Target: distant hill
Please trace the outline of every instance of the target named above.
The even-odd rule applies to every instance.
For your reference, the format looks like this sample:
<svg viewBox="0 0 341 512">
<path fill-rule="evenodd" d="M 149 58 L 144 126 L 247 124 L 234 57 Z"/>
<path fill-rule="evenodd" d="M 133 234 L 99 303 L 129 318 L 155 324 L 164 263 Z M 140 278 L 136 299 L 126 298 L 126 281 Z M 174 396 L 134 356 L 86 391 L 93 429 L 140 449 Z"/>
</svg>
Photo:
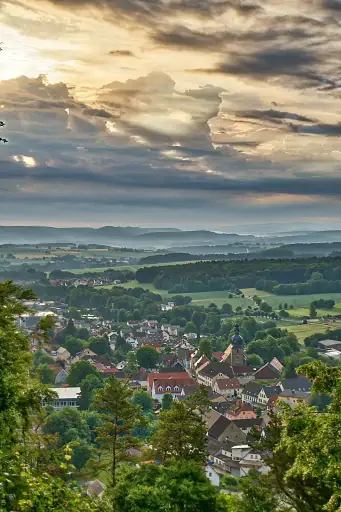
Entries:
<svg viewBox="0 0 341 512">
<path fill-rule="evenodd" d="M 58 244 L 97 244 L 109 246 L 141 249 L 164 250 L 171 252 L 184 252 L 194 254 L 227 254 L 231 253 L 248 254 L 262 251 L 286 245 L 296 254 L 314 254 L 323 255 L 339 249 L 336 243 L 341 243 L 341 230 L 319 231 L 271 236 L 258 237 L 254 235 L 218 232 L 206 230 L 190 230 L 186 231 L 176 228 L 145 228 L 130 226 L 106 226 L 98 228 L 84 227 L 59 228 L 42 226 L 0 226 L 0 244 L 32 244 L 36 245 L 41 243 Z"/>
</svg>

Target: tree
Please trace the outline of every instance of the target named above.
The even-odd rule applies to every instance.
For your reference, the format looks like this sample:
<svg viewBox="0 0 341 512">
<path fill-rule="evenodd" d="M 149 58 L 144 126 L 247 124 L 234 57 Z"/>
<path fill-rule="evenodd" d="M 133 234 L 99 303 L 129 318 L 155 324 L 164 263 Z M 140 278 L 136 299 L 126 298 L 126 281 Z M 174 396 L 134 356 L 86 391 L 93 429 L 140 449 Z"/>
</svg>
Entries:
<svg viewBox="0 0 341 512">
<path fill-rule="evenodd" d="M 41 402 L 45 397 L 50 397 L 54 394 L 47 391 L 31 378 L 30 372 L 32 361 L 28 338 L 19 332 L 15 321 L 18 315 L 25 314 L 29 310 L 22 304 L 23 300 L 33 299 L 34 295 L 31 291 L 22 289 L 11 282 L 1 282 L 0 287 L 0 418 L 0 449 L 4 456 L 18 443 L 18 439 L 24 437 L 28 431 L 34 412 L 39 411 Z M 1 469 L 1 455 L 0 457 L 0 471 Z"/>
<path fill-rule="evenodd" d="M 64 328 L 64 333 L 65 337 L 69 335 L 75 337 L 77 336 L 77 330 L 72 319 L 70 318 L 65 329 Z"/>
<path fill-rule="evenodd" d="M 125 370 L 129 373 L 134 373 L 137 371 L 138 367 L 138 363 L 136 355 L 137 354 L 133 351 L 129 351 L 126 356 L 126 363 Z"/>
<path fill-rule="evenodd" d="M 143 346 L 136 350 L 136 356 L 138 363 L 139 367 L 142 367 L 147 369 L 154 368 L 158 362 L 159 358 L 159 354 L 158 353 L 153 347 L 147 346 Z"/>
<path fill-rule="evenodd" d="M 78 401 L 80 411 L 81 410 L 88 410 L 91 404 L 93 399 L 94 393 L 97 389 L 101 389 L 104 385 L 102 379 L 97 376 L 93 374 L 89 374 L 80 382 L 81 393 L 80 397 Z"/>
<path fill-rule="evenodd" d="M 197 332 L 197 328 L 193 321 L 189 321 L 191 322 L 187 322 L 185 329 L 185 332 L 186 334 L 195 333 Z"/>
<path fill-rule="evenodd" d="M 54 412 L 47 417 L 43 430 L 47 434 L 58 434 L 59 438 L 59 445 L 62 446 L 69 442 L 80 439 L 90 441 L 90 429 L 80 411 L 74 408 L 66 408 Z"/>
<path fill-rule="evenodd" d="M 96 428 L 97 435 L 97 439 L 101 444 L 106 454 L 99 467 L 104 470 L 109 474 L 111 488 L 114 489 L 116 485 L 116 474 L 119 464 L 133 459 L 129 451 L 132 448 L 138 448 L 140 444 L 139 440 L 132 435 L 134 428 L 145 423 L 140 407 L 132 403 L 133 390 L 129 386 L 129 381 L 121 383 L 114 377 L 110 377 L 103 388 L 97 392 L 93 406 L 101 415 L 104 421 L 103 425 Z"/>
<path fill-rule="evenodd" d="M 99 355 L 110 354 L 111 351 L 109 342 L 107 336 L 100 336 L 96 337 L 91 337 L 89 340 L 89 348 L 94 352 Z"/>
<path fill-rule="evenodd" d="M 270 313 L 272 312 L 272 308 L 267 302 L 263 301 L 262 301 L 260 305 L 260 311 L 264 312 L 265 313 Z"/>
<path fill-rule="evenodd" d="M 290 316 L 288 312 L 286 310 L 282 309 L 279 312 L 279 316 L 282 318 L 288 318 Z"/>
<path fill-rule="evenodd" d="M 191 320 L 195 325 L 196 327 L 197 339 L 200 340 L 201 327 L 204 321 L 204 318 L 203 313 L 199 310 L 195 310 L 192 315 Z"/>
<path fill-rule="evenodd" d="M 161 411 L 159 417 L 158 428 L 150 440 L 152 450 L 156 457 L 162 460 L 163 462 L 174 457 L 181 460 L 204 461 L 206 456 L 206 433 L 207 429 L 206 424 L 201 414 L 198 414 L 198 410 L 203 413 L 208 407 L 207 395 L 202 391 L 196 393 L 189 398 L 182 401 L 173 400 L 170 410 Z"/>
<path fill-rule="evenodd" d="M 168 410 L 170 410 L 172 405 L 173 399 L 173 395 L 170 393 L 165 393 L 163 396 L 162 401 L 162 405 L 161 407 L 163 411 Z"/>
<path fill-rule="evenodd" d="M 199 353 L 200 355 L 204 355 L 210 359 L 211 359 L 212 355 L 212 344 L 210 340 L 206 338 L 205 339 L 201 339 L 199 346 Z"/>
<path fill-rule="evenodd" d="M 83 360 L 71 365 L 70 372 L 68 376 L 67 381 L 70 386 L 79 386 L 82 381 L 90 374 L 99 376 L 100 375 L 96 368 L 88 361 Z"/>
<path fill-rule="evenodd" d="M 75 468 L 79 471 L 84 468 L 89 460 L 94 454 L 94 448 L 86 442 L 82 441 L 75 441 L 71 443 L 72 452 L 72 456 L 71 461 Z"/>
<path fill-rule="evenodd" d="M 317 317 L 317 311 L 315 306 L 314 303 L 311 303 L 310 306 L 309 315 L 311 319 L 316 319 Z"/>
<path fill-rule="evenodd" d="M 55 374 L 53 370 L 46 364 L 44 364 L 39 366 L 37 370 L 40 377 L 40 381 L 44 384 L 53 384 L 55 381 Z"/>
<path fill-rule="evenodd" d="M 132 403 L 141 407 L 143 413 L 147 413 L 153 410 L 153 400 L 149 393 L 143 390 L 139 390 L 141 391 L 135 391 L 134 395 L 133 396 Z"/>
<path fill-rule="evenodd" d="M 124 466 L 120 471 L 117 486 L 114 493 L 117 512 L 183 512 L 206 512 L 217 511 L 218 496 L 219 492 L 208 480 L 200 464 L 190 461 L 173 460 L 167 465 L 143 465 L 135 467 Z"/>
<path fill-rule="evenodd" d="M 341 442 L 340 422 L 341 406 L 341 367 L 329 367 L 320 362 L 313 362 L 298 368 L 296 373 L 307 376 L 313 383 L 312 393 L 330 395 L 332 400 L 325 413 L 319 414 L 316 408 L 300 405 L 293 410 L 286 403 L 279 406 L 276 414 L 271 414 L 271 420 L 265 431 L 265 435 L 257 434 L 257 440 L 254 445 L 262 454 L 265 462 L 270 469 L 269 475 L 258 477 L 255 482 L 248 481 L 250 498 L 253 494 L 253 510 L 264 510 L 264 505 L 257 495 L 266 496 L 267 503 L 276 500 L 278 504 L 286 505 L 288 510 L 299 512 L 319 512 L 326 511 L 335 512 L 339 511 L 340 500 L 341 470 L 339 458 Z M 277 510 L 275 506 L 267 510 Z"/>
<path fill-rule="evenodd" d="M 84 347 L 84 341 L 78 338 L 73 337 L 75 336 L 68 335 L 65 344 L 65 348 L 69 351 L 72 356 L 74 356 L 81 351 Z"/>
<path fill-rule="evenodd" d="M 61 512 L 66 509 L 71 512 L 100 512 L 99 503 L 87 497 L 67 483 L 71 454 L 66 450 L 62 460 L 58 454 L 50 454 L 50 450 L 37 448 L 41 441 L 41 437 L 39 421 L 42 401 L 48 401 L 55 398 L 55 394 L 34 380 L 35 373 L 31 372 L 32 358 L 28 339 L 19 332 L 15 321 L 18 316 L 28 311 L 22 301 L 36 298 L 34 294 L 15 285 L 11 282 L 2 282 L 0 286 L 0 509 L 6 511 L 30 512 L 47 511 Z M 49 467 L 42 452 L 48 452 L 54 462 L 54 475 L 49 474 Z"/>
<path fill-rule="evenodd" d="M 264 363 L 263 359 L 258 355 L 256 354 L 251 354 L 247 355 L 247 364 L 254 367 L 258 368 L 262 366 Z"/>
<path fill-rule="evenodd" d="M 226 303 L 222 305 L 221 310 L 222 314 L 232 315 L 233 313 L 233 308 L 231 304 L 227 303 Z"/>
</svg>

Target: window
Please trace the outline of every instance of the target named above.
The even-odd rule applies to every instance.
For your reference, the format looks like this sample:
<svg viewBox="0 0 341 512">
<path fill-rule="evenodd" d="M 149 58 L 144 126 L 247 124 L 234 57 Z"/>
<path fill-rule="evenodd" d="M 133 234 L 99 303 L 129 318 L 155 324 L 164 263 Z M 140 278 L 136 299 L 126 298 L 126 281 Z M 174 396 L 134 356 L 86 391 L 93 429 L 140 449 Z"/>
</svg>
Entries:
<svg viewBox="0 0 341 512">
<path fill-rule="evenodd" d="M 169 386 L 167 386 L 166 389 L 167 392 L 171 391 L 171 387 Z"/>
<path fill-rule="evenodd" d="M 163 390 L 162 386 L 159 386 L 158 389 L 159 392 L 162 392 Z"/>
<path fill-rule="evenodd" d="M 174 389 L 174 391 L 179 391 L 179 387 L 177 386 L 175 386 Z"/>
</svg>

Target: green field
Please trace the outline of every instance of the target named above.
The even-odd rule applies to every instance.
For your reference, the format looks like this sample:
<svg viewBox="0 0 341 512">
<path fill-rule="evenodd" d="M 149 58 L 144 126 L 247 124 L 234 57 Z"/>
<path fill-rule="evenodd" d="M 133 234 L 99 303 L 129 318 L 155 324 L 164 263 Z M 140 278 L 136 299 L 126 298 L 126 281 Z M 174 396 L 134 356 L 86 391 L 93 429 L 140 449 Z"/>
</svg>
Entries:
<svg viewBox="0 0 341 512">
<path fill-rule="evenodd" d="M 305 324 L 295 324 L 287 322 L 280 322 L 278 325 L 283 328 L 288 330 L 290 333 L 294 333 L 297 337 L 299 342 L 303 343 L 304 339 L 307 337 L 317 333 L 326 333 L 329 327 L 321 322 L 309 324 L 303 325 Z"/>
<path fill-rule="evenodd" d="M 319 318 L 330 315 L 331 316 L 337 315 L 341 315 L 341 303 L 337 303 L 333 308 L 334 309 L 317 309 L 317 317 Z M 288 310 L 290 316 L 297 317 L 309 316 L 310 312 L 309 308 L 294 308 L 296 309 Z"/>
</svg>

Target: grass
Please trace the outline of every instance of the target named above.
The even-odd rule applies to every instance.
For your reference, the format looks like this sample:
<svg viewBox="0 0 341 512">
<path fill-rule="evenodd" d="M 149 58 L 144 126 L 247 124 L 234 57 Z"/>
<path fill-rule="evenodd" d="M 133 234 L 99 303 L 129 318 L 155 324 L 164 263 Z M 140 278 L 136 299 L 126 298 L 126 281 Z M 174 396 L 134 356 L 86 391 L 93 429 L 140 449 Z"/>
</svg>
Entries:
<svg viewBox="0 0 341 512">
<path fill-rule="evenodd" d="M 305 338 L 314 334 L 319 333 L 324 333 L 328 331 L 328 326 L 322 323 L 323 322 L 308 324 L 292 324 L 284 322 L 277 324 L 283 328 L 288 330 L 290 333 L 294 333 L 297 337 L 298 341 L 303 344 Z"/>
<path fill-rule="evenodd" d="M 330 293 L 328 294 L 321 294 L 299 295 L 285 295 L 281 296 L 269 294 L 264 300 L 271 305 L 274 309 L 278 309 L 278 305 L 286 303 L 289 305 L 293 305 L 295 309 L 300 308 L 308 307 L 314 301 L 320 299 L 333 299 L 336 303 L 341 301 L 341 293 Z"/>
<path fill-rule="evenodd" d="M 259 297 L 266 297 L 274 295 L 269 292 L 258 290 L 255 288 L 247 288 L 241 290 L 245 296 L 249 297 L 253 298 L 252 297 L 256 295 Z"/>
<path fill-rule="evenodd" d="M 181 293 L 180 295 L 188 296 L 192 298 L 192 304 L 196 305 L 207 306 L 214 302 L 220 308 L 224 303 L 230 303 L 234 309 L 239 306 L 245 308 L 253 303 L 253 301 L 247 298 L 235 297 L 229 298 L 230 291 L 213 291 L 211 292 L 185 293 Z M 117 285 L 106 285 L 99 287 L 105 289 L 110 289 L 114 286 L 121 286 L 127 288 L 141 287 L 155 293 L 159 294 L 166 299 L 170 299 L 171 296 L 177 294 L 168 294 L 168 290 L 162 290 L 158 289 L 151 283 L 140 283 L 135 280 Z"/>
</svg>

